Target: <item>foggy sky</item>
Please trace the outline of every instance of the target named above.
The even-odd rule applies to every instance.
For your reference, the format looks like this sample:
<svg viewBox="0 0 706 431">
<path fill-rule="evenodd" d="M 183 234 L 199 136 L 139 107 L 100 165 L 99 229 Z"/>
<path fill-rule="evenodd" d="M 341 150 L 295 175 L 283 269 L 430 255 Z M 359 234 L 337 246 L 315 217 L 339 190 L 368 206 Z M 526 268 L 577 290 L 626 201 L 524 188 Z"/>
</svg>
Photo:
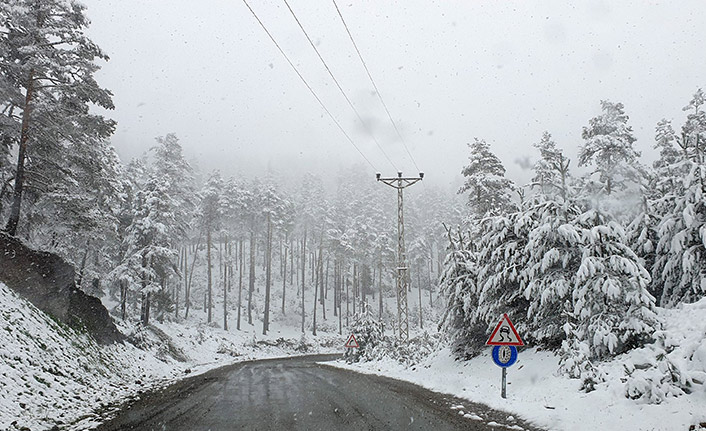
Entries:
<svg viewBox="0 0 706 431">
<path fill-rule="evenodd" d="M 430 1 L 342 1 L 338 3 L 389 108 L 427 181 L 457 184 L 468 155 L 466 144 L 476 137 L 485 138 L 505 164 L 510 177 L 521 182 L 530 178 L 514 160 L 527 156 L 537 158 L 532 146 L 546 129 L 573 159 L 581 142 L 581 127 L 600 111 L 600 99 L 623 102 L 638 140 L 636 146 L 650 163 L 655 124 L 661 117 L 673 118 L 675 129 L 683 124 L 683 108 L 697 88 L 706 84 L 705 1 L 660 2 L 654 1 Z M 113 91 L 116 110 L 107 114 L 119 122 L 113 142 L 124 160 L 141 154 L 153 145 L 156 136 L 176 131 L 189 158 L 197 158 L 201 169 L 219 168 L 226 173 L 263 174 L 268 166 L 277 170 L 311 170 L 328 176 L 344 165 L 361 164 L 372 177 L 373 171 L 329 119 L 240 0 L 84 0 L 92 23 L 88 34 L 112 58 L 97 75 L 99 83 Z M 281 0 L 249 0 L 252 7 L 335 116 L 378 170 L 392 176 L 396 168 L 410 174 L 416 172 L 380 105 L 330 0 L 293 0 L 289 1 L 338 79 L 395 163 L 391 166 L 355 118 Z"/>
</svg>

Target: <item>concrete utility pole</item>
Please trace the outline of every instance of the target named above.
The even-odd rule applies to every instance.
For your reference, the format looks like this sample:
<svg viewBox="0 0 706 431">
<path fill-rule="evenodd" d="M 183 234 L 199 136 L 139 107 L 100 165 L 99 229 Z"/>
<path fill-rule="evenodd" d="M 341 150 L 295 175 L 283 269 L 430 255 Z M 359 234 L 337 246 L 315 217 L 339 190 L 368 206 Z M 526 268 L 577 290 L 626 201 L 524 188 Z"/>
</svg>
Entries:
<svg viewBox="0 0 706 431">
<path fill-rule="evenodd" d="M 398 193 L 398 251 L 397 274 L 397 306 L 399 330 L 398 332 L 400 340 L 409 341 L 409 336 L 407 289 L 409 282 L 407 270 L 404 236 L 403 197 L 403 189 L 412 185 L 423 179 L 424 173 L 420 172 L 418 177 L 402 177 L 402 173 L 400 170 L 397 177 L 387 178 L 381 178 L 381 173 L 376 173 L 376 179 L 391 187 L 397 189 Z"/>
</svg>

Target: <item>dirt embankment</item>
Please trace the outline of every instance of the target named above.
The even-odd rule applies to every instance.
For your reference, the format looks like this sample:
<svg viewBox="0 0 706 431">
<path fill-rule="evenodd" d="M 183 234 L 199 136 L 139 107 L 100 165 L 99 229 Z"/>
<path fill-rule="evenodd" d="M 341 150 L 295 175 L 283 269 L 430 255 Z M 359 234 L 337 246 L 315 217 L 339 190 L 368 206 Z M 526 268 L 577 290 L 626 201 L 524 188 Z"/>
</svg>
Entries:
<svg viewBox="0 0 706 431">
<path fill-rule="evenodd" d="M 40 309 L 58 320 L 75 328 L 85 328 L 98 342 L 106 344 L 123 340 L 124 336 L 118 331 L 107 310 L 98 298 L 85 294 L 75 286 L 75 272 L 74 267 L 53 253 L 38 251 L 29 248 L 16 238 L 0 232 L 0 280 Z"/>
</svg>

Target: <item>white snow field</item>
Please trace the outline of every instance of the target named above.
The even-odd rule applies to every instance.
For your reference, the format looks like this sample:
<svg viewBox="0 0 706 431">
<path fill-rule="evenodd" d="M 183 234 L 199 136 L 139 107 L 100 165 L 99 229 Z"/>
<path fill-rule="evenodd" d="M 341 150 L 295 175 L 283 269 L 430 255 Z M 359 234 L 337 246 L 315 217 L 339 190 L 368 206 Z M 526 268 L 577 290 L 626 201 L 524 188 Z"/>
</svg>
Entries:
<svg viewBox="0 0 706 431">
<path fill-rule="evenodd" d="M 334 365 L 356 371 L 387 376 L 412 382 L 435 391 L 446 393 L 516 414 L 538 426 L 553 430 L 577 431 L 614 430 L 619 431 L 678 430 L 701 429 L 698 424 L 706 422 L 706 314 L 706 297 L 695 304 L 684 304 L 675 309 L 658 309 L 664 320 L 663 344 L 674 348 L 667 356 L 670 360 L 660 364 L 656 357 L 661 351 L 658 344 L 635 350 L 599 365 L 607 380 L 596 386 L 596 390 L 588 393 L 580 391 L 581 381 L 557 375 L 559 359 L 554 353 L 535 349 L 521 349 L 517 363 L 508 369 L 507 399 L 501 399 L 501 369 L 493 363 L 489 347 L 487 352 L 467 362 L 455 361 L 447 348 L 436 352 L 415 366 L 405 365 L 391 359 L 350 364 L 339 361 Z M 690 392 L 679 395 L 667 394 L 659 404 L 643 399 L 634 400 L 626 397 L 628 390 L 636 385 L 644 384 L 649 376 L 665 376 L 656 368 L 667 363 L 673 368 L 673 375 L 680 375 Z M 668 393 L 667 386 L 674 391 L 674 386 L 656 383 L 655 394 L 661 389 Z M 470 420 L 474 420 L 472 411 L 466 411 Z"/>
<path fill-rule="evenodd" d="M 148 389 L 166 385 L 178 379 L 237 361 L 287 356 L 296 354 L 340 351 L 341 341 L 337 334 L 321 333 L 316 337 L 307 336 L 303 341 L 299 330 L 281 328 L 274 322 L 268 336 L 261 336 L 261 326 L 244 324 L 242 331 L 228 331 L 195 322 L 199 315 L 185 325 L 169 322 L 152 324 L 155 329 L 132 335 L 142 349 L 128 342 L 105 346 L 98 345 L 90 338 L 60 324 L 17 295 L 5 285 L 0 284 L 0 430 L 31 430 L 56 429 L 85 430 L 100 422 L 97 413 L 108 414 L 125 401 Z M 120 327 L 121 331 L 128 333 L 136 328 Z M 178 361 L 175 357 L 183 356 L 184 361 Z"/>
</svg>

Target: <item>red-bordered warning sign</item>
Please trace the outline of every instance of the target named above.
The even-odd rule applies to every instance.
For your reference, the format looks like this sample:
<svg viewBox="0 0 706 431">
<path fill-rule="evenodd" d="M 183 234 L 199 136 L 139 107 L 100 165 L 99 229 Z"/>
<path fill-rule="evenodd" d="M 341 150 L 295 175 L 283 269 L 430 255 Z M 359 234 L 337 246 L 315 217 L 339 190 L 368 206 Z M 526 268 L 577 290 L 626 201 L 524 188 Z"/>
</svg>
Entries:
<svg viewBox="0 0 706 431">
<path fill-rule="evenodd" d="M 504 314 L 500 321 L 495 328 L 486 344 L 487 345 L 525 346 L 514 326 L 510 320 L 507 314 Z"/>
<path fill-rule="evenodd" d="M 347 341 L 345 345 L 346 348 L 358 348 L 360 347 L 354 335 L 355 334 L 351 334 Z"/>
</svg>

